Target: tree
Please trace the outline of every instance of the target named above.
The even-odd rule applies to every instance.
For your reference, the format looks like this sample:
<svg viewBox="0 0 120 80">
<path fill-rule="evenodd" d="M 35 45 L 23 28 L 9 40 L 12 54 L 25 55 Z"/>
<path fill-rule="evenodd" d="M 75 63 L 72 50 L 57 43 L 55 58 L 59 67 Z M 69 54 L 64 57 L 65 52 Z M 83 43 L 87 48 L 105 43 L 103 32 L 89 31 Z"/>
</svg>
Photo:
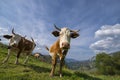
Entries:
<svg viewBox="0 0 120 80">
<path fill-rule="evenodd" d="M 95 63 L 96 65 L 96 67 L 100 73 L 107 75 L 110 74 L 111 75 L 115 74 L 115 71 L 113 65 L 114 67 L 114 63 L 111 56 L 105 53 L 101 53 L 97 54 Z"/>
<path fill-rule="evenodd" d="M 115 69 L 115 73 L 118 74 L 120 74 L 120 52 L 115 52 L 117 53 L 114 53 L 112 57 L 113 57 L 114 65 Z"/>
</svg>

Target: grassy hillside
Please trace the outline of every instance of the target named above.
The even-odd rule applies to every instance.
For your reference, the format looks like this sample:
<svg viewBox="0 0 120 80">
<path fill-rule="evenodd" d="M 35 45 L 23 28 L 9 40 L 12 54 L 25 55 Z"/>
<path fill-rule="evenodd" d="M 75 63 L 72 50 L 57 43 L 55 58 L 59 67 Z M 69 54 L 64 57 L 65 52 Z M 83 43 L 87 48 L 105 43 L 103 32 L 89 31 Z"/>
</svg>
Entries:
<svg viewBox="0 0 120 80">
<path fill-rule="evenodd" d="M 0 80 L 114 80 L 112 79 L 117 80 L 119 80 L 120 78 L 119 76 L 111 76 L 113 77 L 107 76 L 98 75 L 96 76 L 89 74 L 91 75 L 89 75 L 85 73 L 81 73 L 76 71 L 72 71 L 68 69 L 64 68 L 63 71 L 63 77 L 61 78 L 59 78 L 58 71 L 58 66 L 57 66 L 55 74 L 55 77 L 51 78 L 50 76 L 49 78 L 49 74 L 51 69 L 51 64 L 45 63 L 38 60 L 32 56 L 29 58 L 29 62 L 25 65 L 24 63 L 23 65 L 23 61 L 25 58 L 23 54 L 21 55 L 19 60 L 20 64 L 16 65 L 14 64 L 15 60 L 15 58 L 16 54 L 12 52 L 12 54 L 8 62 L 4 64 L 2 64 L 2 62 L 6 56 L 7 54 L 7 47 L 1 44 L 0 45 Z"/>
</svg>

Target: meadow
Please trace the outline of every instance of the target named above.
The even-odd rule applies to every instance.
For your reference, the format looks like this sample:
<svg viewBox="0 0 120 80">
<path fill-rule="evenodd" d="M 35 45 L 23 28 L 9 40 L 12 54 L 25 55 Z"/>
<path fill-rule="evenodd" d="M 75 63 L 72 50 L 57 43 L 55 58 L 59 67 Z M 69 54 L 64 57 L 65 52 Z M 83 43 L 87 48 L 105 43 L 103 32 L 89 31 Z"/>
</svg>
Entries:
<svg viewBox="0 0 120 80">
<path fill-rule="evenodd" d="M 51 64 L 46 63 L 39 60 L 35 58 L 31 55 L 27 64 L 23 64 L 24 58 L 25 60 L 25 55 L 23 54 L 20 55 L 19 63 L 21 64 L 16 65 L 14 64 L 16 57 L 15 51 L 12 52 L 10 58 L 8 62 L 4 64 L 2 64 L 2 62 L 6 56 L 7 54 L 7 47 L 5 45 L 1 44 L 0 45 L 0 80 L 120 80 L 120 76 L 116 75 L 117 76 L 110 76 L 100 75 L 93 73 L 95 74 L 88 73 L 90 72 L 86 73 L 88 72 L 82 73 L 84 72 L 70 70 L 65 67 L 63 69 L 63 76 L 61 79 L 59 76 L 59 72 L 58 74 L 59 68 L 59 67 L 57 64 L 55 75 L 54 77 L 49 77 L 49 75 L 51 68 Z"/>
</svg>

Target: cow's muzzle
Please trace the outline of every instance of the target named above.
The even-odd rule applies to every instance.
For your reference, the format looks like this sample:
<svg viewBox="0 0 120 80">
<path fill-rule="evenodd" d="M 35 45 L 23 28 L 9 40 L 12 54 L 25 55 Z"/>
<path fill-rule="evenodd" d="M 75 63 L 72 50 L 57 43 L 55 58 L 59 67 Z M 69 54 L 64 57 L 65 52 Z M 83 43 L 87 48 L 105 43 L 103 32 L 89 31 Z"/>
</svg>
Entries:
<svg viewBox="0 0 120 80">
<path fill-rule="evenodd" d="M 62 49 L 69 49 L 70 48 L 70 44 L 66 42 L 63 42 L 62 45 Z"/>
</svg>

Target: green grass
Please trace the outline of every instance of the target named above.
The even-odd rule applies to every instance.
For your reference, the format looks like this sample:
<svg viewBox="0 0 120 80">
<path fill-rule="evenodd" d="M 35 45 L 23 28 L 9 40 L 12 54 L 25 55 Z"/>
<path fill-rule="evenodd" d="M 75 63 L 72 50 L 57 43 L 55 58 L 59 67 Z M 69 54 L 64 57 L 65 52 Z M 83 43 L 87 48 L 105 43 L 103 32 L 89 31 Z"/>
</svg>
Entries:
<svg viewBox="0 0 120 80">
<path fill-rule="evenodd" d="M 19 63 L 21 64 L 15 65 L 14 62 L 15 62 L 16 54 L 12 52 L 10 58 L 8 62 L 4 64 L 2 64 L 2 62 L 6 56 L 7 54 L 7 47 L 3 46 L 0 43 L 0 80 L 120 80 L 120 76 L 109 76 L 97 75 L 85 73 L 81 73 L 77 71 L 73 71 L 68 69 L 64 67 L 63 70 L 63 76 L 64 77 L 60 78 L 58 73 L 59 69 L 59 66 L 57 66 L 55 74 L 55 76 L 51 78 L 50 76 L 49 78 L 49 74 L 51 69 L 51 64 L 45 63 L 38 60 L 32 56 L 30 57 L 28 62 L 27 64 L 23 64 L 23 62 L 25 58 L 25 56 L 23 55 L 20 56 Z"/>
</svg>

